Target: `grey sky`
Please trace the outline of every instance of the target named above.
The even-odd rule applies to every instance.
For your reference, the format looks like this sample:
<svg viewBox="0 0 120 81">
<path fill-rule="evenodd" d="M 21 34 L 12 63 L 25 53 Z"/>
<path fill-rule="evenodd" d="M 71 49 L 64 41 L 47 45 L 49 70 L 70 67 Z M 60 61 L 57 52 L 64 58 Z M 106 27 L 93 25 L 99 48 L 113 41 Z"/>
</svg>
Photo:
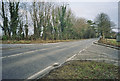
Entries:
<svg viewBox="0 0 120 81">
<path fill-rule="evenodd" d="M 118 3 L 116 2 L 69 2 L 69 5 L 73 12 L 77 17 L 85 17 L 83 18 L 94 20 L 97 15 L 98 14 L 102 12 L 103 12 L 109 15 L 110 19 L 116 24 L 118 24 Z"/>
<path fill-rule="evenodd" d="M 97 15 L 98 14 L 102 12 L 103 12 L 109 15 L 110 18 L 117 26 L 118 22 L 118 0 L 62 0 L 63 2 L 65 2 L 63 1 L 68 2 L 69 6 L 74 14 L 75 15 L 78 17 L 83 17 L 87 19 L 94 20 Z M 2 31 L 0 27 L 0 36 L 2 33 Z M 60 0 L 57 0 L 58 3 L 60 1 L 61 2 Z M 52 1 L 56 1 L 54 0 L 49 0 Z M 1 23 L 1 18 L 0 21 Z"/>
</svg>

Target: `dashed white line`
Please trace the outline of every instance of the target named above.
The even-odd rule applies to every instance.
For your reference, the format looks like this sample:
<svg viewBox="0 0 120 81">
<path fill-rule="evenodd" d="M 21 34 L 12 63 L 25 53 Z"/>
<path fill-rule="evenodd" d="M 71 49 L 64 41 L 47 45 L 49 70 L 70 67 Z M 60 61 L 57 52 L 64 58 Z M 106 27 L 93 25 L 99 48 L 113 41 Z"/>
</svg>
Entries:
<svg viewBox="0 0 120 81">
<path fill-rule="evenodd" d="M 80 51 L 79 51 L 78 55 L 79 54 L 84 51 L 86 50 L 84 49 Z"/>
<path fill-rule="evenodd" d="M 17 56 L 25 54 L 27 54 L 39 51 L 45 50 L 47 49 L 40 49 L 38 50 L 37 50 L 25 52 L 12 55 L 2 57 L 2 59 L 5 58 Z"/>
<path fill-rule="evenodd" d="M 73 59 L 77 54 L 74 54 L 74 55 L 66 60 L 67 61 L 69 61 Z"/>
<path fill-rule="evenodd" d="M 45 50 L 47 49 L 41 49 L 41 51 Z"/>
<path fill-rule="evenodd" d="M 57 46 L 55 47 L 59 47 L 61 46 Z"/>
<path fill-rule="evenodd" d="M 1 57 L 2 59 L 10 57 L 19 56 L 20 55 L 27 54 L 39 51 L 43 51 L 49 49 L 50 49 L 52 48 L 48 48 L 46 49 L 42 49 L 31 51 L 20 53 L 12 55 Z M 61 46 L 57 46 L 55 47 L 59 47 Z"/>
</svg>

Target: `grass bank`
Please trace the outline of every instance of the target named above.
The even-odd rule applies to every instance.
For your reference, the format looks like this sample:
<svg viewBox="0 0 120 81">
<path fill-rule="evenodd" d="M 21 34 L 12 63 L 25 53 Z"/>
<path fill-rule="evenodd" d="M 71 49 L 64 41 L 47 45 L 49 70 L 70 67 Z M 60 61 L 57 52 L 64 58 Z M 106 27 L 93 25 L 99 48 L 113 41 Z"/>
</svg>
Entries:
<svg viewBox="0 0 120 81">
<path fill-rule="evenodd" d="M 64 42 L 76 41 L 78 40 L 74 40 L 70 39 L 72 40 L 18 40 L 20 41 L 16 40 L 3 40 L 2 43 L 5 44 L 30 44 L 43 43 L 51 43 Z M 83 40 L 85 39 L 81 39 L 79 40 Z"/>
<path fill-rule="evenodd" d="M 116 46 L 120 47 L 120 42 L 117 42 L 116 39 L 102 39 L 98 41 L 98 42 L 110 45 Z"/>
<path fill-rule="evenodd" d="M 90 61 L 80 61 L 76 60 L 78 61 L 71 61 L 66 63 L 62 66 L 58 68 L 53 70 L 48 74 L 41 79 L 118 79 L 118 66 L 117 66 L 110 64 L 100 62 Z"/>
<path fill-rule="evenodd" d="M 74 40 L 18 40 L 20 41 L 14 40 L 5 40 L 7 41 L 2 41 L 3 44 L 26 44 L 39 43 L 50 43 L 63 42 L 76 41 Z"/>
</svg>

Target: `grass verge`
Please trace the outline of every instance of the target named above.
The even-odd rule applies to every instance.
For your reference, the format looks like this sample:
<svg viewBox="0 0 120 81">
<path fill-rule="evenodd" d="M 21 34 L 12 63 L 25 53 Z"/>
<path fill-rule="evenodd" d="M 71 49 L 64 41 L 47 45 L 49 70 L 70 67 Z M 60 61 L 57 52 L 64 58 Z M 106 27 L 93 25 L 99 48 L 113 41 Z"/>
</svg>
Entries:
<svg viewBox="0 0 120 81">
<path fill-rule="evenodd" d="M 48 74 L 41 79 L 118 79 L 118 66 L 112 65 L 113 64 L 108 64 L 100 62 L 90 61 L 77 61 L 79 60 L 75 61 L 76 60 L 67 62 L 62 66 L 58 68 L 53 70 Z"/>
<path fill-rule="evenodd" d="M 61 42 L 65 42 L 76 41 L 78 40 L 18 40 L 20 41 L 14 40 L 6 40 L 5 42 L 5 40 L 1 42 L 4 44 L 29 44 L 42 43 L 52 43 Z M 81 40 L 82 40 L 82 39 L 81 38 Z"/>
<path fill-rule="evenodd" d="M 102 39 L 98 41 L 98 42 L 106 44 L 115 46 L 120 47 L 120 42 L 117 42 L 116 39 Z"/>
</svg>

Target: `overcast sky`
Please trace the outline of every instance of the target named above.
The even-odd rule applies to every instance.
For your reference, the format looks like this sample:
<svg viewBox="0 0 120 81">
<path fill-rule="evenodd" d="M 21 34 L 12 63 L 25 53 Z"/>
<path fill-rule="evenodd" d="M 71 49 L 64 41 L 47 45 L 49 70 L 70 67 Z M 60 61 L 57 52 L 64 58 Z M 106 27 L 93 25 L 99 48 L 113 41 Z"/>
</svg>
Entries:
<svg viewBox="0 0 120 81">
<path fill-rule="evenodd" d="M 79 17 L 85 17 L 83 18 L 94 20 L 97 15 L 102 12 L 103 12 L 109 15 L 110 19 L 117 24 L 118 20 L 118 3 L 116 2 L 70 2 L 69 5 L 75 15 Z"/>
<path fill-rule="evenodd" d="M 83 17 L 87 19 L 94 20 L 97 15 L 98 14 L 102 12 L 107 13 L 105 14 L 109 14 L 108 15 L 113 22 L 117 25 L 118 23 L 118 1 L 120 0 L 66 0 L 68 2 L 69 6 L 74 14 L 78 17 Z M 2 34 L 1 27 L 0 29 L 0 36 Z M 48 0 L 51 1 L 56 1 L 54 0 Z M 65 1 L 65 0 L 61 0 L 63 1 Z M 60 1 L 60 0 L 56 0 L 59 1 Z"/>
</svg>

